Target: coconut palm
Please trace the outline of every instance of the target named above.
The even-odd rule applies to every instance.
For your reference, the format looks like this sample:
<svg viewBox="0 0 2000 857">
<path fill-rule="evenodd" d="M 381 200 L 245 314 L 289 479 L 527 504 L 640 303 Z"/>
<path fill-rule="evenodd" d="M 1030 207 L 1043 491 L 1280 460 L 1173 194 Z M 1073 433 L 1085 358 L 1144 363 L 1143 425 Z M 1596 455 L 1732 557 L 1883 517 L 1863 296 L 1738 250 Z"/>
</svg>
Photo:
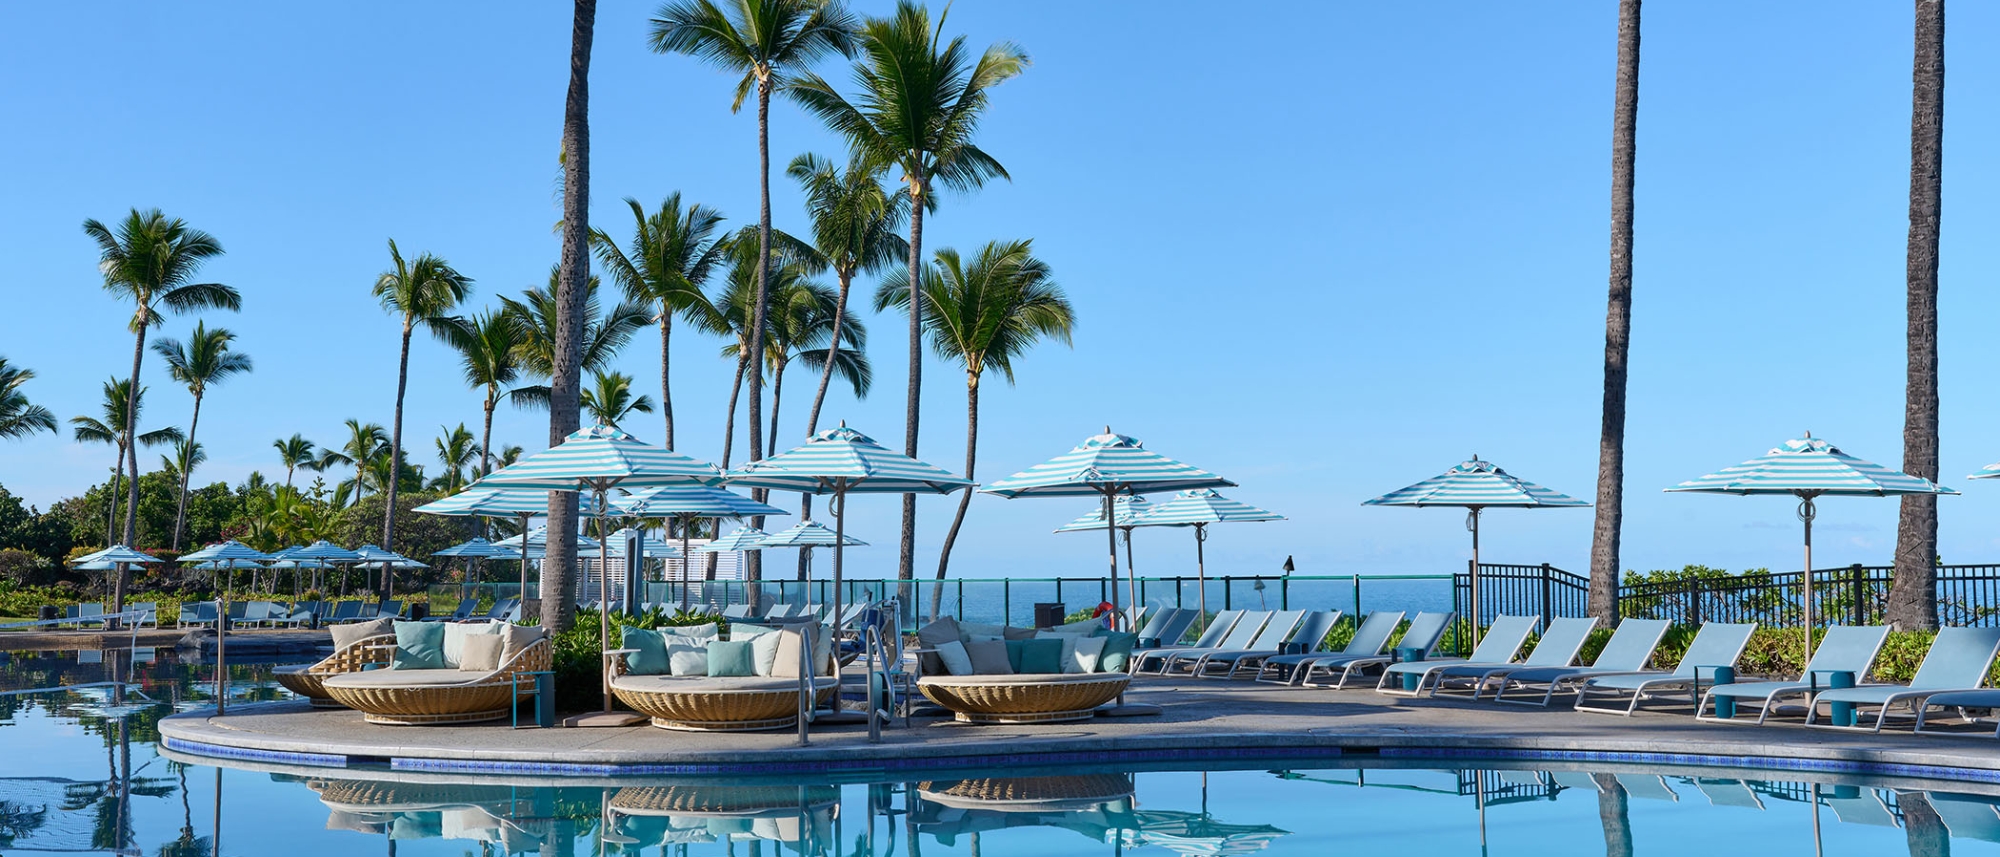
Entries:
<svg viewBox="0 0 2000 857">
<path fill-rule="evenodd" d="M 316 470 L 315 444 L 296 433 L 289 438 L 274 440 L 273 446 L 279 454 L 287 470 L 286 487 L 292 487 L 294 471 L 301 467 L 311 470 Z"/>
<path fill-rule="evenodd" d="M 392 267 L 378 276 L 371 291 L 385 310 L 401 318 L 399 370 L 390 438 L 390 472 L 400 471 L 402 463 L 402 432 L 404 401 L 408 375 L 410 343 L 415 326 L 422 324 L 447 342 L 458 332 L 458 319 L 449 315 L 466 298 L 473 280 L 459 272 L 438 256 L 425 252 L 406 262 L 394 240 L 389 239 Z M 391 479 L 388 484 L 381 547 L 392 551 L 398 480 Z"/>
<path fill-rule="evenodd" d="M 551 270 L 549 288 L 524 290 L 522 301 L 502 297 L 503 311 L 516 321 L 521 339 L 517 355 L 521 373 L 540 378 L 553 378 L 558 350 L 558 318 L 561 308 L 556 297 L 560 268 Z M 626 300 L 601 313 L 598 295 L 601 283 L 597 276 L 589 276 L 584 292 L 579 350 L 581 370 L 590 371 L 607 368 L 618 353 L 649 320 L 651 316 L 643 305 Z M 543 384 L 517 386 L 508 396 L 518 407 L 549 408 L 552 385 Z"/>
<path fill-rule="evenodd" d="M 722 466 L 727 467 L 733 454 L 733 438 L 737 404 L 750 363 L 748 357 L 755 352 L 753 342 L 768 339 L 769 318 L 767 313 L 765 334 L 761 335 L 752 330 L 759 272 L 760 246 L 752 227 L 745 227 L 726 241 L 725 254 L 730 264 L 722 289 L 710 300 L 710 310 L 698 319 L 706 332 L 726 337 L 730 342 L 722 350 L 723 356 L 736 358 L 736 366 L 727 410 Z M 823 268 L 823 261 L 810 246 L 782 231 L 773 231 L 771 244 L 777 256 L 767 288 L 773 294 L 790 289 L 793 285 Z M 760 430 L 752 438 L 753 447 L 760 439 Z"/>
<path fill-rule="evenodd" d="M 1611 252 L 1600 442 L 1600 459 L 1591 560 L 1588 613 L 1609 625 L 1618 618 L 1619 557 L 1622 522 L 1622 493 L 1631 300 L 1633 232 L 1633 197 L 1641 0 L 1620 0 L 1613 139 Z"/>
<path fill-rule="evenodd" d="M 353 502 L 358 503 L 366 492 L 378 461 L 390 458 L 387 448 L 389 436 L 382 426 L 350 418 L 344 421 L 350 435 L 339 450 L 323 447 L 315 469 L 324 470 L 333 466 L 352 466 L 356 472 L 354 477 L 338 484 L 337 489 L 351 489 Z M 381 483 L 376 481 L 377 490 L 382 490 Z"/>
<path fill-rule="evenodd" d="M 115 229 L 89 218 L 81 226 L 99 247 L 103 288 L 135 307 L 129 326 L 135 339 L 130 379 L 140 379 L 148 329 L 163 322 L 162 309 L 177 313 L 213 308 L 240 310 L 240 293 L 225 284 L 192 282 L 204 261 L 223 255 L 223 248 L 214 237 L 156 209 L 142 211 L 133 208 Z M 128 481 L 123 541 L 129 543 L 136 535 L 137 480 L 138 465 L 136 448 L 126 447 L 135 479 Z M 122 612 L 130 575 L 128 566 L 120 565 L 113 584 L 112 610 Z M 134 436 L 139 385 L 130 386 L 124 436 Z"/>
<path fill-rule="evenodd" d="M 893 16 L 868 19 L 859 32 L 862 55 L 853 72 L 859 91 L 851 102 L 818 75 L 804 74 L 789 89 L 794 98 L 848 139 L 852 149 L 900 168 L 910 202 L 907 280 L 921 279 L 923 215 L 934 203 L 933 184 L 959 190 L 976 189 L 989 179 L 1008 177 L 1002 165 L 972 141 L 988 106 L 992 88 L 1019 74 L 1030 63 L 1024 51 L 1009 42 L 994 43 L 975 59 L 968 51 L 963 36 L 943 41 L 943 17 L 933 25 L 927 9 L 909 0 L 899 0 Z M 905 454 L 915 457 L 918 448 L 924 296 L 919 288 L 908 308 L 909 332 Z M 913 578 L 915 534 L 915 495 L 904 494 L 898 577 Z"/>
<path fill-rule="evenodd" d="M 161 456 L 161 470 L 181 484 L 185 485 L 192 470 L 206 462 L 207 456 L 202 445 L 186 437 L 172 442 L 171 452 Z"/>
<path fill-rule="evenodd" d="M 493 416 L 503 388 L 516 383 L 521 374 L 520 353 L 525 341 L 518 320 L 503 310 L 490 310 L 464 320 L 452 328 L 450 342 L 460 355 L 464 378 L 470 387 L 484 390 L 482 430 L 477 475 L 482 476 L 492 471 L 491 433 Z"/>
<path fill-rule="evenodd" d="M 57 421 L 53 413 L 46 408 L 32 404 L 20 390 L 25 383 L 35 377 L 32 370 L 10 365 L 4 356 L 0 356 L 0 438 L 25 438 L 40 430 L 57 434 Z"/>
<path fill-rule="evenodd" d="M 137 419 L 128 419 L 129 410 L 135 406 L 143 410 L 143 386 L 134 395 L 129 380 L 111 379 L 103 385 L 102 417 L 78 416 L 70 418 L 74 441 L 81 443 L 100 443 L 116 446 L 118 461 L 107 498 L 106 546 L 120 543 L 117 522 L 117 514 L 128 455 L 133 445 L 127 430 Z M 176 426 L 138 434 L 138 446 L 151 447 L 180 440 L 183 436 Z M 131 455 L 130 461 L 136 464 L 136 455 Z"/>
<path fill-rule="evenodd" d="M 474 466 L 480 455 L 480 448 L 475 445 L 474 438 L 464 424 L 460 423 L 456 428 L 440 427 L 442 434 L 434 441 L 438 459 L 442 465 L 442 474 L 432 481 L 430 487 L 453 495 L 461 490 L 467 482 L 466 473 L 467 469 Z"/>
<path fill-rule="evenodd" d="M 653 401 L 646 395 L 632 396 L 632 377 L 623 373 L 594 371 L 592 385 L 580 393 L 580 408 L 597 424 L 618 428 L 621 421 L 633 413 L 654 413 Z"/>
<path fill-rule="evenodd" d="M 1906 268 L 1906 401 L 1903 472 L 1933 480 L 1939 477 L 1938 279 L 1941 206 L 1943 88 L 1944 84 L 1944 0 L 1916 0 L 1911 134 L 1912 138 Z M 1905 496 L 1901 501 L 1892 585 L 1885 615 L 1886 622 L 1901 630 L 1934 629 L 1938 626 L 1936 589 L 1937 531 L 1936 495 Z"/>
<path fill-rule="evenodd" d="M 1034 256 L 1031 240 L 989 242 L 968 262 L 950 247 L 936 252 L 936 264 L 925 271 L 919 289 L 933 308 L 925 321 L 932 349 L 940 357 L 958 363 L 966 372 L 967 401 L 966 478 L 973 478 L 977 447 L 980 380 L 988 371 L 997 371 L 1010 385 L 1015 381 L 1014 362 L 1042 339 L 1053 338 L 1069 344 L 1075 321 L 1074 311 L 1045 262 Z M 877 310 L 908 306 L 911 300 L 910 280 L 898 274 L 882 282 L 875 299 Z M 941 549 L 937 580 L 944 580 L 955 539 L 967 513 L 972 492 L 964 492 Z M 932 613 L 937 614 L 942 587 L 934 589 Z"/>
<path fill-rule="evenodd" d="M 225 328 L 208 329 L 203 322 L 198 322 L 187 344 L 168 337 L 153 343 L 153 350 L 167 362 L 171 377 L 185 385 L 193 397 L 193 410 L 187 435 L 190 446 L 194 448 L 202 402 L 209 387 L 237 374 L 252 371 L 253 363 L 248 355 L 230 350 L 230 344 L 237 336 Z M 177 553 L 180 549 L 180 538 L 185 522 L 189 478 L 192 466 L 178 469 L 178 496 L 175 523 L 170 549 Z"/>
<path fill-rule="evenodd" d="M 589 294 L 589 197 L 588 75 L 595 23 L 596 0 L 576 0 L 573 11 L 570 66 L 561 139 L 563 174 L 560 277 L 549 289 L 558 299 L 552 332 L 553 354 L 547 375 L 552 379 L 548 398 L 550 414 L 548 442 L 553 447 L 579 427 L 581 369 L 587 337 L 585 327 L 594 314 L 586 312 Z M 542 627 L 557 632 L 569 629 L 574 614 L 569 589 L 575 566 L 575 539 L 578 502 L 575 492 L 550 492 L 547 519 L 550 535 L 541 579 Z"/>
<path fill-rule="evenodd" d="M 772 401 L 766 455 L 776 454 L 783 377 L 787 366 L 796 359 L 824 375 L 838 374 L 851 384 L 857 397 L 864 397 L 872 384 L 872 369 L 865 354 L 866 328 L 852 313 L 844 313 L 835 291 L 815 282 L 795 278 L 773 292 L 767 320 L 765 364 L 772 377 Z M 843 348 L 834 342 L 835 333 L 846 340 Z"/>
<path fill-rule="evenodd" d="M 664 421 L 666 449 L 674 449 L 675 437 L 670 378 L 670 339 L 674 316 L 700 316 L 710 309 L 702 288 L 725 249 L 717 233 L 724 219 L 718 211 L 698 204 L 683 206 L 679 192 L 667 196 L 656 213 L 648 215 L 636 199 L 625 199 L 634 219 L 634 235 L 627 250 L 621 250 L 604 230 L 593 230 L 592 241 L 598 260 L 631 301 L 647 305 L 660 332 L 662 393 L 660 404 Z"/>
</svg>

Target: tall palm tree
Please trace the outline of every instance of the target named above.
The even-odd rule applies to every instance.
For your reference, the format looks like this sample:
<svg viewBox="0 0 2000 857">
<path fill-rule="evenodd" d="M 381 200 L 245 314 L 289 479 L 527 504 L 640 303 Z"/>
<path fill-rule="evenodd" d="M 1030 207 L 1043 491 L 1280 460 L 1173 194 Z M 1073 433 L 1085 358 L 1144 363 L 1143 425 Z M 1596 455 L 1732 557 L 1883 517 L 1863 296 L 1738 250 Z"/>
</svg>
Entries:
<svg viewBox="0 0 2000 857">
<path fill-rule="evenodd" d="M 595 424 L 618 428 L 621 421 L 633 413 L 654 413 L 654 405 L 650 397 L 643 394 L 633 397 L 631 376 L 618 372 L 593 371 L 593 384 L 580 392 L 580 406 L 584 414 L 592 418 Z"/>
<path fill-rule="evenodd" d="M 252 371 L 253 363 L 248 355 L 230 350 L 230 344 L 237 336 L 225 328 L 208 329 L 203 322 L 198 322 L 186 345 L 170 337 L 153 342 L 153 350 L 167 362 L 171 377 L 185 385 L 193 397 L 193 411 L 187 435 L 190 446 L 194 446 L 202 403 L 209 387 L 237 374 Z M 192 466 L 179 469 L 178 501 L 171 550 L 178 552 L 186 514 L 188 482 Z"/>
<path fill-rule="evenodd" d="M 1939 476 L 1938 272 L 1941 213 L 1942 141 L 1944 70 L 1944 0 L 1917 0 L 1915 7 L 1911 157 L 1906 274 L 1907 302 L 1907 366 L 1903 472 L 1934 480 Z M 1938 526 L 1935 495 L 1905 495 L 1901 501 L 1893 578 L 1885 620 L 1901 630 L 1933 629 L 1938 626 L 1935 586 Z"/>
<path fill-rule="evenodd" d="M 557 297 L 560 269 L 551 269 L 549 288 L 524 290 L 520 301 L 502 296 L 503 311 L 515 320 L 522 340 L 516 354 L 523 375 L 552 379 L 556 366 L 561 303 Z M 618 353 L 650 319 L 645 306 L 625 300 L 602 312 L 598 298 L 601 282 L 595 275 L 588 277 L 583 292 L 579 354 L 580 372 L 608 368 Z M 532 384 L 515 387 L 508 396 L 518 407 L 549 408 L 552 385 Z"/>
<path fill-rule="evenodd" d="M 589 256 L 588 194 L 589 182 L 588 76 L 594 33 L 596 0 L 574 0 L 569 78 L 562 127 L 563 181 L 560 275 L 552 290 L 558 303 L 554 333 L 549 401 L 550 415 L 548 443 L 553 448 L 579 427 L 581 371 L 586 334 Z M 568 629 L 574 616 L 569 589 L 575 567 L 577 500 L 575 492 L 550 492 L 547 526 L 550 534 L 541 576 L 542 626 L 555 633 Z"/>
<path fill-rule="evenodd" d="M 390 457 L 387 448 L 389 436 L 382 426 L 350 418 L 344 421 L 350 435 L 339 450 L 323 447 L 314 469 L 322 471 L 333 466 L 352 466 L 356 472 L 352 479 L 343 481 L 336 487 L 352 488 L 352 501 L 357 504 L 365 493 L 377 462 Z M 383 490 L 380 482 L 376 482 L 378 490 Z"/>
<path fill-rule="evenodd" d="M 133 445 L 128 428 L 137 420 L 129 418 L 132 407 L 143 409 L 144 388 L 132 392 L 129 379 L 111 379 L 103 384 L 102 418 L 79 416 L 70 418 L 74 441 L 81 443 L 100 443 L 116 446 L 118 461 L 108 496 L 106 546 L 120 543 L 117 522 L 117 514 L 128 455 Z M 151 447 L 180 440 L 183 436 L 178 428 L 169 427 L 137 435 L 137 446 Z M 136 465 L 136 455 L 130 455 L 130 461 Z"/>
<path fill-rule="evenodd" d="M 311 470 L 317 470 L 316 448 L 315 443 L 296 433 L 289 438 L 273 440 L 273 446 L 279 454 L 287 470 L 286 487 L 292 487 L 294 471 L 301 467 Z"/>
<path fill-rule="evenodd" d="M 450 342 L 460 355 L 464 378 L 470 387 L 484 390 L 483 425 L 479 450 L 480 461 L 477 476 L 492 472 L 491 432 L 493 416 L 503 388 L 515 384 L 521 375 L 521 351 L 525 342 L 519 321 L 504 310 L 487 310 L 452 326 Z"/>
<path fill-rule="evenodd" d="M 683 207 L 679 192 L 667 196 L 656 213 L 648 215 L 636 199 L 625 199 L 634 217 L 634 236 L 627 250 L 621 250 L 604 230 L 593 230 L 592 242 L 599 261 L 630 300 L 649 306 L 661 336 L 661 409 L 664 420 L 666 449 L 674 449 L 675 437 L 670 378 L 670 345 L 672 321 L 675 316 L 698 316 L 710 310 L 702 288 L 725 249 L 718 233 L 724 218 L 718 211 L 696 203 Z"/>
<path fill-rule="evenodd" d="M 762 353 L 772 262 L 769 137 L 769 106 L 772 93 L 788 88 L 800 69 L 832 53 L 851 54 L 854 46 L 854 20 L 837 0 L 732 0 L 727 11 L 711 0 L 683 0 L 661 6 L 652 22 L 650 44 L 657 53 L 687 53 L 728 71 L 741 73 L 731 110 L 738 112 L 753 86 L 757 95 L 760 204 L 755 291 L 749 326 L 749 353 Z M 759 371 L 750 373 L 748 410 L 750 461 L 759 460 L 762 382 Z M 749 566 L 753 574 L 761 567 L 754 558 Z"/>
<path fill-rule="evenodd" d="M 773 291 L 767 319 L 765 362 L 772 379 L 772 397 L 766 455 L 776 455 L 783 380 L 786 369 L 794 359 L 822 372 L 823 376 L 838 374 L 850 383 L 857 397 L 864 397 L 872 384 L 872 368 L 864 352 L 867 332 L 864 324 L 851 313 L 845 313 L 835 291 L 812 281 L 796 279 Z M 845 348 L 833 340 L 836 335 L 845 338 Z"/>
<path fill-rule="evenodd" d="M 402 432 L 404 401 L 408 374 L 410 343 L 414 328 L 421 323 L 448 343 L 453 337 L 458 320 L 450 315 L 470 292 L 472 279 L 457 271 L 443 259 L 430 253 L 419 254 L 415 259 L 406 261 L 394 240 L 389 239 L 392 267 L 378 276 L 371 291 L 385 310 L 401 318 L 399 370 L 390 439 L 390 473 L 400 471 L 403 459 Z M 388 484 L 381 546 L 392 551 L 399 479 L 390 479 Z"/>
<path fill-rule="evenodd" d="M 960 190 L 976 189 L 989 179 L 1008 177 L 1002 165 L 972 141 L 989 104 L 991 89 L 1019 74 L 1030 62 L 1025 52 L 1009 42 L 994 43 L 975 59 L 968 53 L 963 36 L 942 41 L 943 16 L 933 25 L 927 9 L 911 0 L 900 0 L 892 17 L 868 20 L 859 32 L 863 55 L 853 72 L 859 91 L 851 102 L 824 80 L 808 73 L 793 83 L 792 96 L 848 139 L 853 149 L 901 168 L 910 206 L 907 277 L 913 281 L 921 279 L 923 214 L 934 205 L 933 184 Z M 919 288 L 910 305 L 905 453 L 914 457 L 918 448 L 924 296 Z M 912 579 L 915 541 L 915 494 L 904 494 L 898 577 Z"/>
<path fill-rule="evenodd" d="M 1630 326 L 1633 234 L 1633 199 L 1640 36 L 1641 0 L 1620 0 L 1613 139 L 1610 269 L 1601 417 L 1600 454 L 1587 612 L 1609 625 L 1618 620 L 1624 443 Z"/>
<path fill-rule="evenodd" d="M 192 470 L 207 461 L 207 455 L 203 446 L 187 437 L 173 442 L 171 452 L 161 456 L 161 470 L 181 484 L 185 486 Z"/>
<path fill-rule="evenodd" d="M 124 435 L 131 438 L 138 409 L 136 400 L 148 329 L 163 322 L 161 308 L 177 313 L 213 308 L 240 310 L 241 296 L 234 288 L 220 283 L 192 283 L 203 262 L 225 253 L 216 238 L 156 209 L 144 211 L 134 208 L 115 230 L 94 219 L 86 219 L 81 228 L 98 246 L 104 288 L 135 307 L 129 326 L 135 337 L 129 394 Z M 126 447 L 134 479 L 128 482 L 123 541 L 130 543 L 136 536 L 137 481 L 138 465 L 136 449 Z M 121 565 L 113 586 L 113 610 L 122 611 L 130 570 Z"/>
<path fill-rule="evenodd" d="M 761 245 L 752 241 L 752 227 L 746 227 L 727 240 L 725 254 L 730 264 L 721 290 L 711 299 L 709 311 L 696 319 L 705 331 L 731 340 L 722 350 L 723 356 L 736 358 L 736 367 L 727 409 L 722 464 L 727 467 L 732 457 L 736 408 L 746 377 L 753 366 L 761 369 L 762 363 L 752 363 L 750 355 L 760 352 L 755 343 L 769 338 L 769 318 L 767 312 L 763 334 L 753 330 Z M 823 268 L 822 260 L 810 246 L 782 231 L 773 231 L 772 240 L 777 258 L 767 284 L 768 291 L 773 294 L 789 290 L 797 283 Z M 759 431 L 751 436 L 752 447 L 761 440 Z"/>
<path fill-rule="evenodd" d="M 454 495 L 467 483 L 466 472 L 480 456 L 479 448 L 475 446 L 473 437 L 464 424 L 460 424 L 454 428 L 440 427 L 442 434 L 435 439 L 436 455 L 442 466 L 442 474 L 432 482 L 432 487 Z"/>
<path fill-rule="evenodd" d="M 925 322 L 934 353 L 959 364 L 966 372 L 967 407 L 966 478 L 973 478 L 978 437 L 980 380 L 989 371 L 998 371 L 1010 385 L 1014 382 L 1014 362 L 1043 338 L 1054 338 L 1069 344 L 1075 322 L 1074 311 L 1045 262 L 1035 257 L 1030 240 L 989 242 L 968 262 L 950 247 L 936 251 L 936 264 L 925 271 L 919 290 L 933 307 Z M 876 292 L 876 308 L 903 307 L 911 302 L 910 280 L 899 275 L 885 280 Z M 936 579 L 943 581 L 955 541 L 969 507 L 972 491 L 963 494 L 941 550 Z M 938 614 L 942 586 L 933 589 L 932 615 Z"/>
<path fill-rule="evenodd" d="M 28 437 L 38 431 L 57 433 L 57 421 L 53 413 L 46 408 L 32 404 L 20 390 L 25 383 L 35 377 L 32 370 L 10 365 L 4 356 L 0 356 L 0 438 L 18 439 Z"/>
</svg>

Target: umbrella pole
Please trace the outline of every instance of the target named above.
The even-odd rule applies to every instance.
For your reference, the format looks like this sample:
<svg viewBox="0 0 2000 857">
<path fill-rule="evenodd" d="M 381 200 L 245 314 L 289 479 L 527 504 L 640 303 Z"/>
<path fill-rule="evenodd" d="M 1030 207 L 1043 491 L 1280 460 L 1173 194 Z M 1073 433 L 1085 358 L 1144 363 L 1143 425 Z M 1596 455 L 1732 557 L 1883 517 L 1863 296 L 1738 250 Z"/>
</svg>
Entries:
<svg viewBox="0 0 2000 857">
<path fill-rule="evenodd" d="M 1203 543 L 1205 542 L 1205 524 L 1197 522 L 1194 526 L 1195 539 L 1197 544 L 1198 577 L 1199 595 L 1199 606 L 1203 620 L 1204 630 L 1207 622 L 1205 563 Z"/>
<path fill-rule="evenodd" d="M 528 552 L 528 525 L 531 519 L 531 515 L 523 514 L 519 515 L 521 522 L 521 574 L 519 598 L 525 601 L 528 582 L 529 567 Z"/>
<path fill-rule="evenodd" d="M 1115 527 L 1114 504 L 1115 488 L 1108 488 L 1104 490 L 1103 500 L 1104 506 L 1103 511 L 1109 549 L 1109 561 L 1110 583 L 1109 593 L 1114 615 L 1111 627 L 1115 630 L 1120 626 L 1120 612 L 1118 604 L 1117 579 L 1117 531 Z"/>
<path fill-rule="evenodd" d="M 1481 507 L 1475 506 L 1470 508 L 1468 523 L 1472 538 L 1472 558 L 1469 572 L 1472 644 L 1476 648 L 1482 635 L 1481 628 L 1482 618 L 1479 579 L 1479 520 Z"/>
<path fill-rule="evenodd" d="M 601 652 L 610 652 L 608 639 L 609 593 L 608 538 L 605 529 L 604 514 L 607 508 L 608 491 L 600 484 L 594 491 L 595 508 L 600 540 L 600 596 L 599 603 Z M 609 665 L 607 661 L 602 674 L 601 690 L 603 697 L 603 711 L 608 714 L 612 711 Z"/>
<path fill-rule="evenodd" d="M 690 604 L 690 571 L 691 555 L 689 551 L 689 530 L 695 519 L 691 516 L 681 516 L 682 563 L 680 576 L 681 588 L 681 606 L 683 610 L 688 609 Z"/>
<path fill-rule="evenodd" d="M 844 537 L 844 522 L 846 479 L 836 481 L 833 503 L 836 522 L 832 577 L 833 583 L 832 603 L 833 607 L 832 644 L 838 645 L 843 624 L 841 591 L 843 571 Z M 836 654 L 833 675 L 835 687 L 830 706 L 833 712 L 840 713 L 842 705 L 838 659 Z M 871 730 L 877 728 L 874 724 L 875 711 L 869 711 Z M 871 688 L 874 677 L 870 675 L 864 678 Z M 867 640 L 862 640 L 863 646 L 867 646 Z"/>
<path fill-rule="evenodd" d="M 1798 515 L 1804 526 L 1804 565 L 1802 575 L 1803 591 L 1804 657 L 1806 661 L 1810 661 L 1813 650 L 1812 645 L 1813 635 L 1812 560 L 1812 524 L 1817 512 L 1812 495 L 1804 495 L 1798 509 Z"/>
</svg>

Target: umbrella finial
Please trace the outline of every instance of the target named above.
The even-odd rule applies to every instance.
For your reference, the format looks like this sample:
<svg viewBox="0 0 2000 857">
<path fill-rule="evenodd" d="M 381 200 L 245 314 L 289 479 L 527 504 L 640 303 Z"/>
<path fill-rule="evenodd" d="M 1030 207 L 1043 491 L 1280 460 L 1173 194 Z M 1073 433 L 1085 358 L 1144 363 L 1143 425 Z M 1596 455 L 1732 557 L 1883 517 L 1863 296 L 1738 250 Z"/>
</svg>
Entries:
<svg viewBox="0 0 2000 857">
<path fill-rule="evenodd" d="M 1104 428 L 1104 434 L 1108 435 L 1112 433 L 1110 428 L 1107 423 Z"/>
</svg>

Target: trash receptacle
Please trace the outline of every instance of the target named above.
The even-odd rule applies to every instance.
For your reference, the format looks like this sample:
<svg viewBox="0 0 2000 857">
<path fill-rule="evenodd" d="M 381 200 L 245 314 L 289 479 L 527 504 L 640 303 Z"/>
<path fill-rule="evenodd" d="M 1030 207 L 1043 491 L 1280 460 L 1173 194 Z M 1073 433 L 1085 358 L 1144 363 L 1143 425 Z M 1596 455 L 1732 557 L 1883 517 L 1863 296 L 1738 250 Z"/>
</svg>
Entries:
<svg viewBox="0 0 2000 857">
<path fill-rule="evenodd" d="M 415 602 L 410 605 L 409 609 L 410 621 L 423 621 L 429 616 L 429 608 L 427 602 Z"/>
<path fill-rule="evenodd" d="M 40 621 L 50 621 L 62 618 L 62 609 L 52 605 L 43 605 L 38 608 L 37 619 Z"/>
<path fill-rule="evenodd" d="M 1039 628 L 1048 628 L 1063 625 L 1066 612 L 1065 604 L 1059 603 L 1035 603 L 1033 606 L 1035 626 Z"/>
</svg>

